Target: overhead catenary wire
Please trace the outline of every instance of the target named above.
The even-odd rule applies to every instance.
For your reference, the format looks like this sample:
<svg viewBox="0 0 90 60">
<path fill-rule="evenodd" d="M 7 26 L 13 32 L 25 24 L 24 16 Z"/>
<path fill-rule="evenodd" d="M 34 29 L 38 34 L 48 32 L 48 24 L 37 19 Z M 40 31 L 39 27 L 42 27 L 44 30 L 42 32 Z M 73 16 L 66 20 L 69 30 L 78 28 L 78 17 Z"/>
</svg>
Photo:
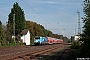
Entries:
<svg viewBox="0 0 90 60">
<path fill-rule="evenodd" d="M 7 12 L 0 9 L 0 11 L 8 15 L 8 13 Z M 8 23 L 6 22 L 7 23 L 2 22 L 4 26 L 5 25 Z"/>
<path fill-rule="evenodd" d="M 8 14 L 8 13 L 0 9 L 0 11 L 5 13 Z"/>
<path fill-rule="evenodd" d="M 23 2 L 30 8 L 37 14 L 45 21 L 49 24 L 51 24 L 49 25 L 53 28 L 52 24 L 50 23 L 42 16 L 34 9 L 27 3 L 23 0 L 20 0 Z M 47 25 L 46 22 L 45 24 Z M 55 30 L 56 30 L 56 29 L 55 28 Z"/>
<path fill-rule="evenodd" d="M 47 20 L 45 20 L 43 16 L 42 16 L 34 9 L 28 4 L 23 0 L 22 1 L 30 8 L 37 14 L 44 20 L 48 22 L 50 24 Z"/>
</svg>

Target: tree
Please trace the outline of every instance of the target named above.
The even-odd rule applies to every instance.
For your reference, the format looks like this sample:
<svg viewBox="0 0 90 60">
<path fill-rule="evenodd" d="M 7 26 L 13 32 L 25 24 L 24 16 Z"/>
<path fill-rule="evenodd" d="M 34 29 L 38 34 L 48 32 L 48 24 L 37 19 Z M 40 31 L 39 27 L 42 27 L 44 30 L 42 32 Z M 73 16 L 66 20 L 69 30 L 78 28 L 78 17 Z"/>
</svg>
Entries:
<svg viewBox="0 0 90 60">
<path fill-rule="evenodd" d="M 67 37 L 63 37 L 63 39 L 64 43 L 68 43 L 68 39 L 69 40 Z"/>
<path fill-rule="evenodd" d="M 35 36 L 43 36 L 44 34 L 40 24 L 38 24 L 34 22 L 33 26 L 35 27 L 33 27 Z"/>
<path fill-rule="evenodd" d="M 4 29 L 2 28 L 2 24 L 0 20 L 0 45 L 4 46 L 5 44 L 6 46 L 6 35 Z"/>
<path fill-rule="evenodd" d="M 13 27 L 14 21 L 14 16 L 15 18 L 15 34 L 18 35 L 22 30 L 26 28 L 26 23 L 24 15 L 24 13 L 23 9 L 20 9 L 22 8 L 18 5 L 17 1 L 15 4 L 14 2 L 13 9 L 12 7 L 11 12 L 8 17 L 9 17 L 8 20 L 8 24 L 12 26 L 11 33 L 12 35 L 13 33 L 13 29 L 14 31 Z M 15 17 L 14 15 L 15 13 Z"/>
<path fill-rule="evenodd" d="M 84 6 L 83 10 L 84 14 L 85 14 L 83 18 L 84 28 L 83 26 L 84 29 L 82 35 L 81 33 L 82 38 L 80 39 L 85 43 L 82 44 L 82 48 L 81 49 L 84 55 L 83 57 L 86 57 L 84 56 L 89 57 L 90 57 L 90 0 L 84 0 L 84 4 L 83 8 Z"/>
<path fill-rule="evenodd" d="M 41 28 L 43 33 L 43 36 L 47 36 L 48 35 L 47 31 L 48 30 L 43 27 L 45 26 L 40 25 Z"/>
<path fill-rule="evenodd" d="M 11 30 L 13 29 L 12 25 L 13 27 L 12 23 L 8 22 L 9 23 L 5 26 L 7 26 L 6 31 L 6 37 L 7 41 L 10 41 L 12 36 L 13 31 Z"/>
</svg>

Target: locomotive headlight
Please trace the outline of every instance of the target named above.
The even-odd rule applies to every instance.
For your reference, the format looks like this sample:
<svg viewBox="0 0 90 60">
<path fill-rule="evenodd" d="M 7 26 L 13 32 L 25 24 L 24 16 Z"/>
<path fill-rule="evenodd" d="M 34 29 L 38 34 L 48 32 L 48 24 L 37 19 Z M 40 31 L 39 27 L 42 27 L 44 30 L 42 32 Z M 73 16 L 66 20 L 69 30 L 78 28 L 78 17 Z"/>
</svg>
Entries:
<svg viewBox="0 0 90 60">
<path fill-rule="evenodd" d="M 35 41 L 38 42 L 38 40 Z"/>
</svg>

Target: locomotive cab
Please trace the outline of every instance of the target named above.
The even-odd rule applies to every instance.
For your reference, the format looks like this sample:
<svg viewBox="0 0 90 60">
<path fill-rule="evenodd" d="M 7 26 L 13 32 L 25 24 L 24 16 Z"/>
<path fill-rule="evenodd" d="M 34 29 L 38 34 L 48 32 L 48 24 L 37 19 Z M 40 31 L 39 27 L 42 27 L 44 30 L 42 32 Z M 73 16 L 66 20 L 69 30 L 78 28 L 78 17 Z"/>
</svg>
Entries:
<svg viewBox="0 0 90 60">
<path fill-rule="evenodd" d="M 36 36 L 34 39 L 34 44 L 36 45 L 47 44 L 47 38 L 46 37 Z"/>
</svg>

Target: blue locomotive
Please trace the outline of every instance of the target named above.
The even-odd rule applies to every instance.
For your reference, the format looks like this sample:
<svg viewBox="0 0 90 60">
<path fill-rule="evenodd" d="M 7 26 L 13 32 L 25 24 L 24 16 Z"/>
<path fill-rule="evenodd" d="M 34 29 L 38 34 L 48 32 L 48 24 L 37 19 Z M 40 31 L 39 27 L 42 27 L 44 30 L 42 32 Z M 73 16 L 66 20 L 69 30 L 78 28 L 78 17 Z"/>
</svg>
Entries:
<svg viewBox="0 0 90 60">
<path fill-rule="evenodd" d="M 34 44 L 36 45 L 47 44 L 47 38 L 46 37 L 36 36 L 34 39 Z"/>
</svg>

